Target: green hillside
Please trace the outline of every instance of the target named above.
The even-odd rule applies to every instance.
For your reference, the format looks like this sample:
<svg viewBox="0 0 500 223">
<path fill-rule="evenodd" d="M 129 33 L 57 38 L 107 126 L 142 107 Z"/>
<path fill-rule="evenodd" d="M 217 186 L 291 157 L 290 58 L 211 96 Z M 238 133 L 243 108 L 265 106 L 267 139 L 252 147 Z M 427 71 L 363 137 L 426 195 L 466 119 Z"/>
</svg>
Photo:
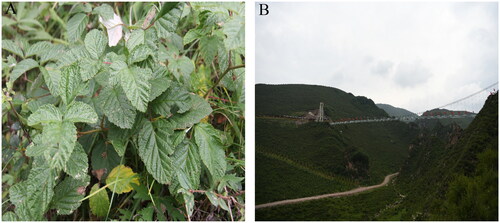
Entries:
<svg viewBox="0 0 500 223">
<path fill-rule="evenodd" d="M 376 104 L 377 107 L 384 110 L 389 116 L 393 116 L 397 117 L 402 116 L 407 116 L 414 117 L 418 116 L 418 115 L 412 112 L 402 108 L 395 107 L 391 105 L 387 104 Z"/>
<path fill-rule="evenodd" d="M 273 85 L 257 84 L 255 88 L 256 96 L 256 115 L 300 115 L 304 114 L 308 111 L 318 109 L 321 101 L 325 104 L 325 114 L 334 120 L 340 118 L 363 117 L 388 117 L 387 113 L 375 106 L 375 104 L 372 100 L 365 97 L 354 95 L 335 88 L 322 86 L 293 84 L 281 85 Z"/>
<path fill-rule="evenodd" d="M 408 155 L 408 146 L 417 133 L 416 127 L 402 122 L 361 123 L 357 124 L 331 126 L 327 123 L 319 123 L 313 122 L 297 125 L 294 120 L 265 117 L 257 117 L 256 122 L 256 203 L 258 204 L 281 200 L 342 191 L 357 187 L 380 183 L 387 174 L 397 172 Z M 338 114 L 363 114 L 363 116 L 387 116 L 384 111 L 378 108 L 370 99 L 363 97 L 357 97 L 334 88 L 330 88 L 319 86 L 295 85 L 258 85 L 258 92 L 278 102 L 276 108 L 267 103 L 257 103 L 257 110 L 264 105 L 269 106 L 263 110 L 276 109 L 276 112 L 262 112 L 261 114 L 295 114 L 306 106 L 288 101 L 291 96 L 288 92 L 295 92 L 312 106 L 318 104 L 311 98 L 319 98 L 327 105 L 343 104 L 347 106 L 331 106 L 330 108 Z M 312 174 L 316 177 L 325 176 L 320 180 L 311 180 Z M 277 111 L 281 109 L 293 109 L 291 113 Z M 364 105 L 356 104 L 361 100 L 366 101 Z M 302 94 L 303 89 L 308 92 Z M 279 180 L 272 180 L 279 176 Z M 311 100 L 305 100 L 309 96 Z"/>
</svg>

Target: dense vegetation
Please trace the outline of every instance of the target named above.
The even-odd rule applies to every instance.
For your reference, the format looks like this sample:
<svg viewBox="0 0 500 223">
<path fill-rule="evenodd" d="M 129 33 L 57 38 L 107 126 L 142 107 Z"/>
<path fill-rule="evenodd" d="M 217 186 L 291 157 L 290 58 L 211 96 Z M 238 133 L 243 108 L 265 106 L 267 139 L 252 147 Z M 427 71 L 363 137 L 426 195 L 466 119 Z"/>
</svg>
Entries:
<svg viewBox="0 0 500 223">
<path fill-rule="evenodd" d="M 256 107 L 256 115 L 302 115 L 312 110 L 318 109 L 321 101 L 325 104 L 325 114 L 334 120 L 340 118 L 369 117 L 387 117 L 387 113 L 375 106 L 372 100 L 362 96 L 355 96 L 351 94 L 335 88 L 322 86 L 292 84 L 286 85 L 271 85 L 257 84 L 255 88 L 256 96 L 255 95 Z"/>
<path fill-rule="evenodd" d="M 2 19 L 2 156 L 2 220 L 146 220 L 244 220 L 244 62 L 244 3 L 145 3 L 141 2 L 113 3 L 35 3 L 21 2 L 17 3 L 2 3 L 3 10 L 13 7 Z"/>
</svg>

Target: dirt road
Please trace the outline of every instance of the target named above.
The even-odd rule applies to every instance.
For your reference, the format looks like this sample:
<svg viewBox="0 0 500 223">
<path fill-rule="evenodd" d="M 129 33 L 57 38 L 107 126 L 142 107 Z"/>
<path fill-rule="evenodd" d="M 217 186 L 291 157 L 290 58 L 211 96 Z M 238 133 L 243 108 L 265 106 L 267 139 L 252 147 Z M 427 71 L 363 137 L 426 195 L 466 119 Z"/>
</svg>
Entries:
<svg viewBox="0 0 500 223">
<path fill-rule="evenodd" d="M 338 197 L 347 196 L 351 195 L 370 190 L 381 187 L 388 184 L 391 179 L 395 176 L 399 174 L 399 172 L 398 172 L 386 176 L 384 180 L 381 184 L 364 187 L 361 187 L 353 189 L 348 191 L 333 193 L 314 196 L 294 199 L 285 200 L 268 203 L 264 204 L 256 205 L 256 209 L 276 206 L 303 202 L 306 201 L 321 199 L 331 197 Z"/>
</svg>

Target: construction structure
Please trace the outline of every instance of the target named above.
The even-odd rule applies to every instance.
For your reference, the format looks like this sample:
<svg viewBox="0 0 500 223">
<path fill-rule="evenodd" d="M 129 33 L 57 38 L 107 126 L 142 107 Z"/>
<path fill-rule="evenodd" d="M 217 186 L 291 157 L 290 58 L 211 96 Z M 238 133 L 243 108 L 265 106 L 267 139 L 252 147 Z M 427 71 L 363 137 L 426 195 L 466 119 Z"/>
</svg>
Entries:
<svg viewBox="0 0 500 223">
<path fill-rule="evenodd" d="M 318 114 L 316 120 L 316 122 L 323 122 L 324 120 L 324 104 L 325 103 L 321 102 L 320 103 Z"/>
</svg>

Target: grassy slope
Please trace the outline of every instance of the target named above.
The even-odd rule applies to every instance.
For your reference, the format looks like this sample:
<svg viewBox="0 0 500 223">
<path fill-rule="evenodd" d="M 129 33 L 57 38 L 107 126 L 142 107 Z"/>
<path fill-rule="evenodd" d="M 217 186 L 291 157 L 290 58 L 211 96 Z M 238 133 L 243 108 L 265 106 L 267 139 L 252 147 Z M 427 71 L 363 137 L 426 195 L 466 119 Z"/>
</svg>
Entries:
<svg viewBox="0 0 500 223">
<path fill-rule="evenodd" d="M 395 107 L 391 105 L 387 104 L 376 104 L 377 106 L 378 107 L 382 109 L 386 112 L 391 116 L 412 116 L 414 117 L 418 115 L 414 113 L 402 108 Z"/>
</svg>

